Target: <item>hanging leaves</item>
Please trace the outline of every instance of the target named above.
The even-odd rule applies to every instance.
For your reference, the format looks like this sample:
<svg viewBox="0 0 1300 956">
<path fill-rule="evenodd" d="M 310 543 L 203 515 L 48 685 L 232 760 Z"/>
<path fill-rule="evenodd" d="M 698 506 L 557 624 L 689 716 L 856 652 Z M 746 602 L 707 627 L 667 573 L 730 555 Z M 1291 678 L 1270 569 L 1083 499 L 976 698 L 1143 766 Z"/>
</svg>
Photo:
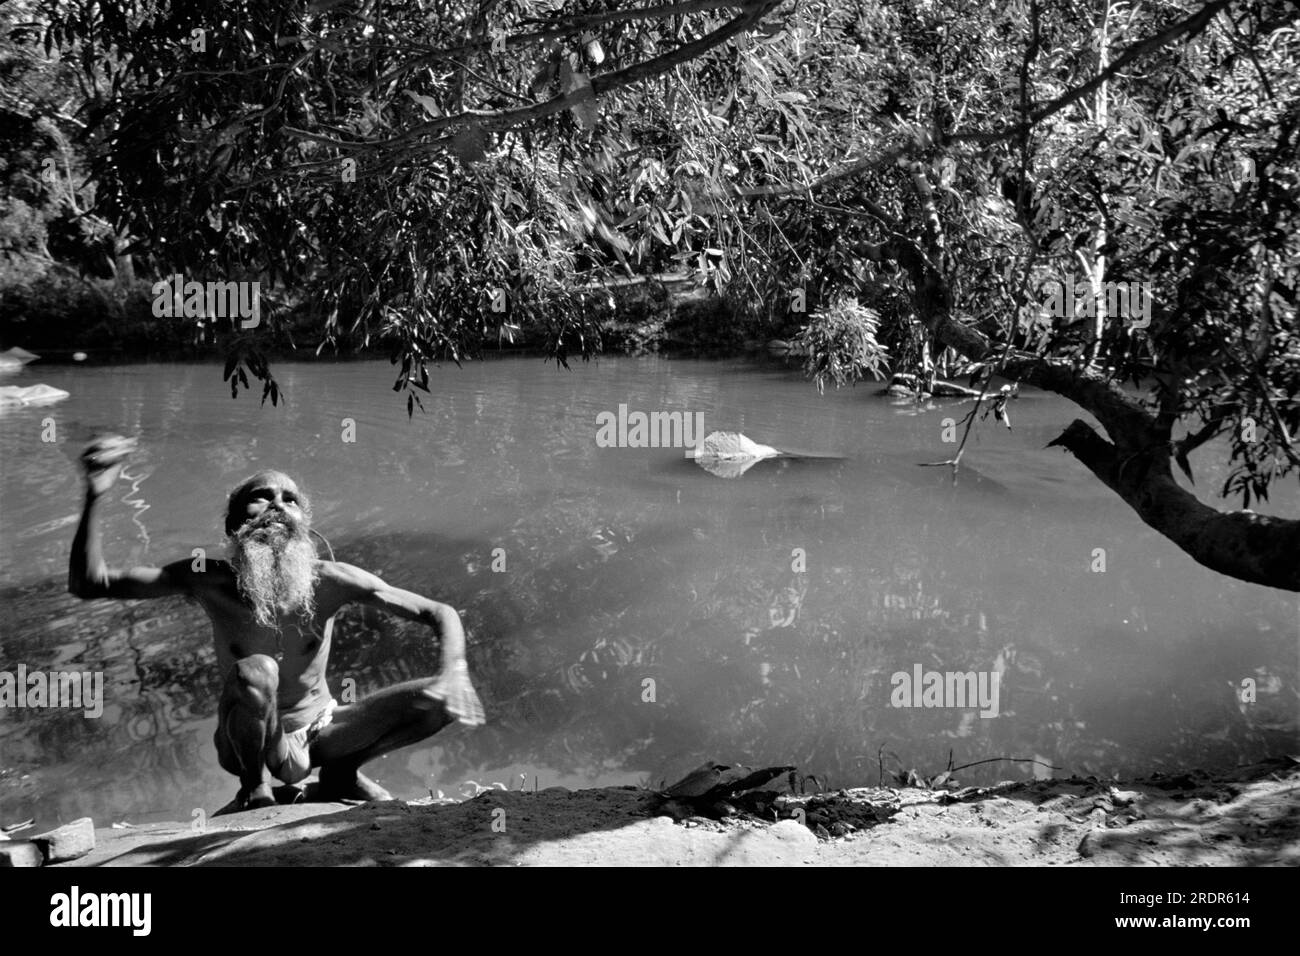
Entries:
<svg viewBox="0 0 1300 956">
<path fill-rule="evenodd" d="M 435 100 L 431 97 L 426 95 L 416 93 L 410 90 L 405 90 L 402 92 L 422 107 L 430 118 L 437 118 L 443 115 L 442 111 Z"/>
</svg>

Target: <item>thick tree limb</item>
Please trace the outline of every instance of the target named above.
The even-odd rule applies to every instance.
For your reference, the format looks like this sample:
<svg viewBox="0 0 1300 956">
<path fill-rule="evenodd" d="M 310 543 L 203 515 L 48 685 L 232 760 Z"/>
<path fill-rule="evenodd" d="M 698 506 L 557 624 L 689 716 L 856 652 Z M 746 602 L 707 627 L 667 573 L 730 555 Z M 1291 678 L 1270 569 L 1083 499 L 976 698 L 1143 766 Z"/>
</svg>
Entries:
<svg viewBox="0 0 1300 956">
<path fill-rule="evenodd" d="M 957 321 L 953 316 L 951 289 L 914 243 L 899 237 L 882 244 L 884 254 L 898 261 L 912 276 L 917 314 L 937 344 L 949 346 L 973 361 L 990 363 L 992 372 L 1064 396 L 1094 416 L 1110 436 L 1109 442 L 1083 421 L 1076 419 L 1052 445 L 1066 448 L 1135 510 L 1145 523 L 1171 540 L 1200 564 L 1231 577 L 1283 590 L 1300 591 L 1300 521 L 1256 514 L 1251 511 L 1220 511 L 1203 503 L 1176 482 L 1170 465 L 1179 447 L 1154 412 L 1096 370 L 1078 367 L 1069 361 L 1014 351 L 1005 353 L 978 330 Z"/>
<path fill-rule="evenodd" d="M 1203 503 L 1177 483 L 1170 469 L 1168 453 L 1158 447 L 1126 457 L 1082 420 L 1076 420 L 1050 445 L 1064 447 L 1135 510 L 1145 523 L 1169 539 L 1199 563 L 1215 571 L 1241 580 L 1291 591 L 1300 591 L 1300 522 L 1247 511 L 1221 512 Z"/>
</svg>

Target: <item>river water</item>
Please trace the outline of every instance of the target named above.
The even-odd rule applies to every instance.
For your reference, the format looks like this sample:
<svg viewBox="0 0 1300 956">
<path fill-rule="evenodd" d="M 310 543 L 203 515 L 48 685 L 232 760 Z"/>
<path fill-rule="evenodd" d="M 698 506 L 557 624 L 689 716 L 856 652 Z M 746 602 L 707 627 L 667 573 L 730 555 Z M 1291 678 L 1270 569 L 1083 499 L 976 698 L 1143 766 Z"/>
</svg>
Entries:
<svg viewBox="0 0 1300 956">
<path fill-rule="evenodd" d="M 1050 441 L 1079 411 L 1057 398 L 1028 391 L 1011 406 L 1012 432 L 989 420 L 978 427 L 958 475 L 917 464 L 951 457 L 942 419 L 960 418 L 965 406 L 897 403 L 864 386 L 821 395 L 792 368 L 763 360 L 605 359 L 565 371 L 536 359 L 508 358 L 437 370 L 425 412 L 408 419 L 387 362 L 278 364 L 288 405 L 260 407 L 255 395 L 232 400 L 213 364 L 29 368 L 5 384 L 47 383 L 72 393 L 64 403 L 0 414 L 0 671 L 102 671 L 103 715 L 59 708 L 0 709 L 0 824 L 35 815 L 43 825 L 90 814 L 98 823 L 188 820 L 229 800 L 236 783 L 219 769 L 212 740 L 219 680 L 204 613 L 184 600 L 83 602 L 66 593 L 66 565 L 82 495 L 75 455 L 98 428 L 136 435 L 141 446 L 103 510 L 106 554 L 113 566 L 160 564 L 203 550 L 223 554 L 219 515 L 230 487 L 255 469 L 274 466 L 300 478 L 336 556 L 460 609 L 469 631 L 471 671 L 490 716 L 484 728 L 456 728 L 370 764 L 366 771 L 401 798 L 461 793 L 466 784 L 547 787 L 669 782 L 703 761 L 796 765 L 829 787 L 869 784 L 911 767 L 924 774 L 997 756 L 1042 761 L 987 764 L 956 774 L 964 784 L 1068 773 L 1107 775 L 1229 766 L 1297 748 L 1300 623 L 1295 596 L 1219 577 L 1184 556 Z M 706 429 L 732 429 L 802 457 L 764 462 L 737 478 L 715 477 L 673 449 L 597 447 L 596 415 L 628 410 L 702 413 Z M 336 696 L 434 672 L 437 648 L 423 627 L 356 607 L 340 616 L 328 678 Z M 893 707 L 893 674 L 923 671 L 998 674 L 997 716 L 969 707 Z M 1202 494 L 1222 484 L 1212 447 L 1193 460 Z M 1272 509 L 1296 514 L 1294 486 L 1276 489 Z M 1258 700 L 1242 703 L 1236 689 L 1253 679 Z"/>
</svg>

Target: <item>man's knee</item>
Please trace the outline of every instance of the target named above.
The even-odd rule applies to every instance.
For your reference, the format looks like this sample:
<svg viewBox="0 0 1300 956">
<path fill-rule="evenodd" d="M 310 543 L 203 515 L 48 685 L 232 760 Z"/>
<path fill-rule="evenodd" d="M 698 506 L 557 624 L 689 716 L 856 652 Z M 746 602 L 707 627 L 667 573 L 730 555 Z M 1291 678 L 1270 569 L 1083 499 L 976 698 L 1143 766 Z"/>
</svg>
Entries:
<svg viewBox="0 0 1300 956">
<path fill-rule="evenodd" d="M 278 690 L 279 674 L 277 662 L 268 655 L 256 654 L 237 661 L 227 681 L 226 692 L 228 697 L 232 696 L 246 704 L 253 704 L 260 708 L 273 706 Z"/>
</svg>

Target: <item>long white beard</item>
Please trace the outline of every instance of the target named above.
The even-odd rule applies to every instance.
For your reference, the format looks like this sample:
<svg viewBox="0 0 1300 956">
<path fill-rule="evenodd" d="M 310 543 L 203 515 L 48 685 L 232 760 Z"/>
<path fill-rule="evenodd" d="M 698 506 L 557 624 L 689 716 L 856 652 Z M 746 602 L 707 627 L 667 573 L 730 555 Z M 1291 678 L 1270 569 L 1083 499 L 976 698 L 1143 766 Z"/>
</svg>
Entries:
<svg viewBox="0 0 1300 956">
<path fill-rule="evenodd" d="M 238 588 L 251 605 L 255 621 L 262 626 L 275 627 L 280 616 L 311 616 L 314 612 L 314 590 L 317 580 L 315 549 L 306 532 L 270 523 L 241 528 L 230 542 L 230 561 L 235 571 Z"/>
</svg>

